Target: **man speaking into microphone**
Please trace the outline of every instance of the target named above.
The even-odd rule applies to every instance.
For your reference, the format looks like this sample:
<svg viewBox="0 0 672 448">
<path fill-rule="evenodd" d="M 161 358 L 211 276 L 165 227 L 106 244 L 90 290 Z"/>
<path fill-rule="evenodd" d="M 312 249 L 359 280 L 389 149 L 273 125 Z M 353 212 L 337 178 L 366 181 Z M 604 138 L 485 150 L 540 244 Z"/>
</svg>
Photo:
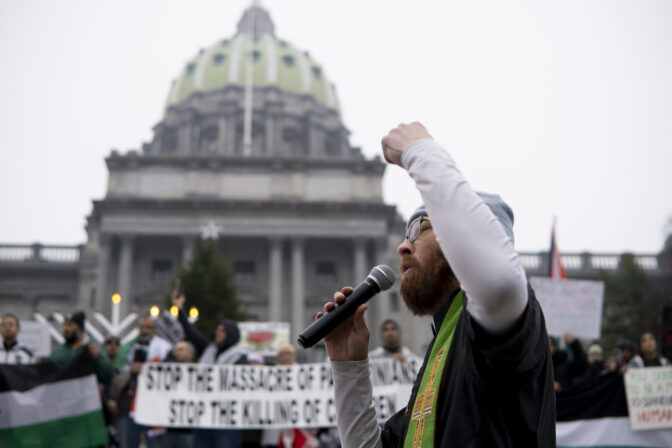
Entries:
<svg viewBox="0 0 672 448">
<path fill-rule="evenodd" d="M 376 421 L 367 358 L 370 334 L 364 319 L 367 304 L 359 305 L 355 312 L 327 334 L 323 340 L 332 363 L 339 431 L 343 447 L 555 447 L 555 401 L 551 358 L 543 314 L 519 261 L 513 242 L 513 213 L 498 195 L 474 192 L 457 167 L 453 157 L 434 141 L 422 124 L 401 124 L 382 139 L 383 152 L 386 162 L 404 167 L 415 182 L 424 202 L 408 220 L 405 237 L 398 249 L 402 277 L 400 290 L 405 303 L 412 314 L 433 316 L 433 336 L 407 406 L 389 419 L 381 430 Z M 326 304 L 316 319 L 344 303 L 352 288 L 346 287 L 334 294 L 334 301 Z"/>
</svg>

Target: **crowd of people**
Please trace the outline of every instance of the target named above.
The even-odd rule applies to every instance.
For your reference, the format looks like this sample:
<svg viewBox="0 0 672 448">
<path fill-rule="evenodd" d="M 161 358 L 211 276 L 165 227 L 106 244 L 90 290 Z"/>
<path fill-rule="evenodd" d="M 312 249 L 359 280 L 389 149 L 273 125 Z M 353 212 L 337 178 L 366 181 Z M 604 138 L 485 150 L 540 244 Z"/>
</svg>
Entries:
<svg viewBox="0 0 672 448">
<path fill-rule="evenodd" d="M 214 328 L 212 339 L 205 336 L 191 323 L 183 309 L 185 296 L 174 289 L 172 296 L 173 303 L 178 309 L 177 321 L 182 326 L 184 338 L 173 344 L 158 334 L 155 318 L 145 314 L 139 317 L 137 323 L 138 336 L 123 345 L 117 335 L 109 335 L 101 345 L 91 340 L 86 333 L 86 317 L 83 311 L 65 315 L 62 330 L 64 342 L 53 349 L 48 360 L 58 363 L 65 363 L 86 352 L 99 383 L 104 414 L 110 438 L 110 447 L 136 447 L 144 445 L 154 448 L 223 447 L 321 447 L 330 448 L 339 446 L 338 432 L 333 428 L 310 429 L 296 428 L 253 430 L 225 430 L 182 428 L 151 428 L 136 423 L 132 417 L 138 376 L 145 362 L 163 362 L 246 365 L 291 365 L 296 363 L 296 351 L 292 344 L 285 342 L 279 345 L 273 360 L 265 359 L 257 353 L 249 352 L 240 347 L 240 331 L 235 320 L 224 319 Z M 7 313 L 2 316 L 1 333 L 3 342 L 0 351 L 0 364 L 32 364 L 39 361 L 28 348 L 19 342 L 20 320 L 15 314 Z M 415 355 L 407 348 L 402 346 L 399 325 L 389 318 L 381 327 L 382 346 L 371 352 L 371 358 L 393 358 L 403 362 Z"/>
<path fill-rule="evenodd" d="M 400 293 L 412 314 L 432 317 L 432 338 L 406 407 L 379 426 L 373 402 L 369 358 L 385 357 L 404 361 L 413 354 L 401 344 L 398 324 L 388 320 L 381 325 L 382 347 L 369 351 L 370 335 L 364 316 L 368 305 L 363 304 L 324 338 L 333 376 L 334 396 L 339 435 L 343 446 L 508 446 L 555 447 L 556 399 L 560 394 L 597 385 L 604 373 L 671 364 L 658 354 L 655 338 L 650 332 L 641 335 L 638 345 L 624 340 L 608 358 L 599 344 L 590 344 L 587 349 L 569 333 L 562 338 L 567 350 L 547 334 L 543 313 L 513 246 L 513 210 L 497 195 L 475 192 L 457 168 L 453 157 L 432 139 L 425 127 L 418 122 L 395 127 L 382 141 L 384 160 L 409 171 L 424 201 L 408 220 L 405 237 L 398 248 L 402 277 Z M 255 431 L 141 427 L 133 419 L 135 384 L 143 363 L 159 361 L 196 362 L 207 364 L 259 364 L 259 359 L 239 347 L 240 332 L 235 321 L 224 319 L 217 324 L 210 337 L 199 332 L 189 321 L 183 309 L 185 297 L 174 290 L 172 298 L 184 338 L 174 345 L 157 336 L 155 320 L 145 315 L 138 320 L 138 338 L 121 347 L 118 338 L 108 337 L 103 348 L 86 339 L 84 313 L 67 315 L 63 327 L 64 343 L 52 352 L 51 360 L 63 362 L 86 350 L 102 388 L 106 412 L 113 440 L 123 447 L 137 447 L 142 438 L 148 446 L 214 447 L 263 446 L 297 447 L 339 444 L 332 431 L 314 432 L 296 429 Z M 13 315 L 4 315 L 2 321 L 3 346 L 0 358 L 14 362 L 31 362 L 30 354 L 16 342 L 20 321 Z M 345 286 L 316 315 L 317 320 L 343 302 L 353 289 Z M 276 363 L 295 363 L 293 347 L 284 345 L 278 351 Z"/>
<path fill-rule="evenodd" d="M 671 366 L 670 360 L 659 354 L 655 337 L 651 332 L 645 332 L 640 337 L 637 344 L 627 339 L 620 341 L 613 350 L 610 356 L 606 356 L 602 346 L 596 342 L 590 344 L 586 351 L 580 341 L 574 338 L 571 333 L 566 333 L 561 339 L 549 338 L 554 374 L 554 384 L 556 392 L 567 392 L 583 390 L 594 386 L 607 374 L 615 372 L 622 374 L 633 368 Z M 559 341 L 563 341 L 567 348 L 563 349 L 558 347 Z"/>
</svg>

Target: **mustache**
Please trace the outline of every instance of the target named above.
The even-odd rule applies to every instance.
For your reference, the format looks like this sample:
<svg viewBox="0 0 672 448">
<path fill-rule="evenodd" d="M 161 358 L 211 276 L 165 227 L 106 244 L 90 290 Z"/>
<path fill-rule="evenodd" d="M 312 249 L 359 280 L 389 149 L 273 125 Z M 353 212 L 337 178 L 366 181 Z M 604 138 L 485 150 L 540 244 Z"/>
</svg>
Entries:
<svg viewBox="0 0 672 448">
<path fill-rule="evenodd" d="M 399 268 L 400 272 L 404 273 L 403 272 L 405 267 L 411 268 L 417 266 L 417 263 L 409 256 L 404 256 L 400 261 Z"/>
</svg>

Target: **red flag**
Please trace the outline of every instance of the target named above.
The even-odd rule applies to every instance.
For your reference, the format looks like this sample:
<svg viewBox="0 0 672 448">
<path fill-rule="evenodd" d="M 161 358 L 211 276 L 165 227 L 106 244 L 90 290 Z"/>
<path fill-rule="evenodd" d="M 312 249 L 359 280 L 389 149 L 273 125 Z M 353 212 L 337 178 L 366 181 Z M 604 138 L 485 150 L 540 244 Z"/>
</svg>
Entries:
<svg viewBox="0 0 672 448">
<path fill-rule="evenodd" d="M 551 244 L 549 255 L 550 257 L 550 264 L 549 274 L 551 278 L 556 279 L 566 279 L 567 277 L 565 268 L 562 262 L 562 257 L 556 243 L 555 228 L 555 220 L 552 227 Z"/>
</svg>

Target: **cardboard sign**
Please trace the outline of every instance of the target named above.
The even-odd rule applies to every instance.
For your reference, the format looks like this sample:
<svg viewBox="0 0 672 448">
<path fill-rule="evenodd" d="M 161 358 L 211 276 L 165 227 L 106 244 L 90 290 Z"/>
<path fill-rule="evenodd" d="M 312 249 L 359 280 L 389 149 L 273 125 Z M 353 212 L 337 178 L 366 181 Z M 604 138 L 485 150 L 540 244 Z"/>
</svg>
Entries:
<svg viewBox="0 0 672 448">
<path fill-rule="evenodd" d="M 560 279 L 553 279 L 542 277 L 531 277 L 530 282 L 535 292 L 544 314 L 548 333 L 552 336 L 560 336 L 568 332 L 579 338 L 590 339 L 599 339 L 601 332 L 601 323 L 604 295 L 604 283 L 596 281 Z"/>
<path fill-rule="evenodd" d="M 24 345 L 31 350 L 35 358 L 45 358 L 49 356 L 51 352 L 51 341 L 49 333 L 48 325 L 39 322 L 31 321 L 20 321 L 20 330 L 17 338 L 19 343 Z"/>
<path fill-rule="evenodd" d="M 672 428 L 672 367 L 648 367 L 646 368 L 629 368 L 625 375 L 626 391 L 628 402 L 631 430 Z"/>
<path fill-rule="evenodd" d="M 251 352 L 259 353 L 264 356 L 274 356 L 281 343 L 289 342 L 290 328 L 290 324 L 286 322 L 239 322 L 239 326 L 241 337 L 239 345 Z"/>
<path fill-rule="evenodd" d="M 336 411 L 334 403 L 333 386 L 330 363 L 316 364 L 297 364 L 289 366 L 256 366 L 159 363 L 145 363 L 138 378 L 135 419 L 138 423 L 151 426 L 212 428 L 247 428 L 326 427 L 336 425 Z M 418 357 L 403 363 L 389 359 L 371 360 L 371 377 L 373 388 L 373 400 L 378 419 L 383 422 L 407 404 L 415 378 L 422 362 Z"/>
</svg>

